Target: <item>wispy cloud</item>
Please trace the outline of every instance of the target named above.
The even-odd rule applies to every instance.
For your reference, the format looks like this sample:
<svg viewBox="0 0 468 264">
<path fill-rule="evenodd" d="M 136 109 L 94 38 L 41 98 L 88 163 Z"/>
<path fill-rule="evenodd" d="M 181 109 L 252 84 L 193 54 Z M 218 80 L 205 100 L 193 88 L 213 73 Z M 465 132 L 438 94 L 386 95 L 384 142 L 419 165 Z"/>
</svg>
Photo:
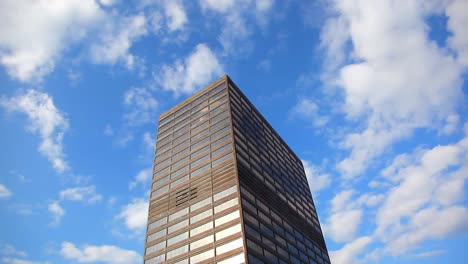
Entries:
<svg viewBox="0 0 468 264">
<path fill-rule="evenodd" d="M 64 201 L 68 200 L 69 201 L 82 201 L 90 204 L 95 203 L 101 200 L 103 196 L 97 193 L 96 192 L 96 187 L 93 185 L 90 186 L 80 187 L 69 188 L 62 191 L 60 191 L 60 200 Z"/>
<path fill-rule="evenodd" d="M 93 263 L 100 262 L 112 264 L 127 264 L 140 263 L 143 257 L 135 251 L 125 249 L 112 245 L 85 245 L 81 247 L 77 247 L 75 244 L 66 241 L 62 243 L 60 252 L 63 257 L 68 260 L 75 261 L 82 263 Z"/>
<path fill-rule="evenodd" d="M 337 168 L 345 179 L 350 179 L 364 172 L 373 161 L 394 143 L 411 136 L 416 129 L 421 128 L 443 129 L 447 121 L 454 115 L 463 93 L 461 89 L 463 67 L 452 54 L 446 52 L 444 47 L 437 46 L 429 39 L 425 17 L 441 12 L 440 5 L 425 5 L 422 1 L 399 3 L 388 1 L 382 1 L 378 3 L 366 3 L 359 1 L 335 1 L 333 7 L 337 15 L 329 19 L 322 31 L 322 45 L 327 48 L 329 58 L 336 67 L 328 81 L 336 85 L 344 95 L 343 111 L 349 120 L 362 122 L 362 126 L 345 136 L 341 143 L 342 148 L 350 151 L 350 155 L 339 162 Z M 388 13 L 389 8 L 400 15 L 395 16 Z M 449 20 L 458 18 L 455 14 Z"/>
<path fill-rule="evenodd" d="M 53 218 L 51 225 L 56 226 L 60 224 L 61 219 L 65 214 L 65 210 L 60 206 L 59 201 L 51 201 L 48 205 L 48 211 L 52 214 Z"/>
<path fill-rule="evenodd" d="M 184 94 L 192 94 L 196 89 L 200 89 L 204 85 L 215 78 L 220 76 L 223 72 L 223 68 L 216 55 L 206 44 L 199 44 L 195 47 L 194 51 L 183 60 L 178 60 L 172 65 L 165 65 L 162 67 L 160 72 L 156 73 L 156 80 L 164 90 L 171 91 L 177 96 Z"/>
<path fill-rule="evenodd" d="M 5 186 L 6 185 L 0 184 L 0 199 L 3 198 L 7 198 L 11 196 L 12 196 L 12 192 Z"/>
<path fill-rule="evenodd" d="M 63 137 L 68 128 L 69 124 L 65 114 L 58 109 L 55 105 L 52 97 L 45 93 L 34 90 L 28 90 L 27 92 L 11 98 L 0 97 L 0 106 L 11 112 L 20 112 L 26 114 L 28 121 L 27 129 L 32 132 L 38 134 L 41 138 L 41 143 L 39 147 L 39 152 L 48 158 L 55 170 L 59 173 L 63 173 L 70 169 L 65 157 L 63 150 Z"/>
</svg>

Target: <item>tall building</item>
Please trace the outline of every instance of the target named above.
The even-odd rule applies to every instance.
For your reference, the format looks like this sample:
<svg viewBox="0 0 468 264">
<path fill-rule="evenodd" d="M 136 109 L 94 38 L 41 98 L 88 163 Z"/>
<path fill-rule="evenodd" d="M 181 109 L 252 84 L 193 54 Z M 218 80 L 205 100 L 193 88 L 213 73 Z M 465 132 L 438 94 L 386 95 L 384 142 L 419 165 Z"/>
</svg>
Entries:
<svg viewBox="0 0 468 264">
<path fill-rule="evenodd" d="M 329 258 L 314 204 L 301 161 L 281 138 L 228 76 L 224 76 L 174 107 L 160 116 L 154 165 L 145 250 L 145 264 L 164 263 L 218 263 L 222 264 L 251 263 L 330 263 Z"/>
</svg>

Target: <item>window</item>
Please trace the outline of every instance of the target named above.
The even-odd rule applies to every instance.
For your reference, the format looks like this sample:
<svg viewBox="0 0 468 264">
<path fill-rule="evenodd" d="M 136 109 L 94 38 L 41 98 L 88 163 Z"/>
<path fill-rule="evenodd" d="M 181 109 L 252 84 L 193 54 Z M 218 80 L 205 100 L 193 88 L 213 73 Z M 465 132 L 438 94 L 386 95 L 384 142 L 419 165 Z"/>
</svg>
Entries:
<svg viewBox="0 0 468 264">
<path fill-rule="evenodd" d="M 210 249 L 212 250 L 209 250 L 194 256 L 190 258 L 190 262 L 191 264 L 200 262 L 210 258 L 214 257 L 214 249 Z"/>
<path fill-rule="evenodd" d="M 167 217 L 164 217 L 155 221 L 150 224 L 149 223 L 148 230 L 151 230 L 163 225 L 167 223 Z"/>
<path fill-rule="evenodd" d="M 179 184 L 184 182 L 188 180 L 189 179 L 189 175 L 188 174 L 171 183 L 170 184 L 170 188 L 172 188 L 178 185 Z"/>
<path fill-rule="evenodd" d="M 185 208 L 183 209 L 173 213 L 170 215 L 169 216 L 169 221 L 171 221 L 183 216 L 187 214 L 188 214 L 189 210 L 189 208 Z"/>
<path fill-rule="evenodd" d="M 167 246 L 169 246 L 177 243 L 183 240 L 188 239 L 188 232 L 183 232 L 185 233 L 182 233 L 174 237 L 168 239 L 167 242 Z"/>
<path fill-rule="evenodd" d="M 225 259 L 221 261 L 218 261 L 217 264 L 224 264 L 241 263 L 245 263 L 245 258 L 244 253 L 241 253 L 241 254 Z"/>
<path fill-rule="evenodd" d="M 212 164 L 208 164 L 192 172 L 190 175 L 191 179 L 193 177 L 195 177 L 210 169 L 211 165 Z"/>
<path fill-rule="evenodd" d="M 169 180 L 170 176 L 171 175 L 168 175 L 160 179 L 153 183 L 153 188 L 156 188 L 162 186 L 165 182 Z"/>
<path fill-rule="evenodd" d="M 161 188 L 156 190 L 152 193 L 152 197 L 154 197 L 162 194 L 163 193 L 167 192 L 169 188 L 169 185 L 165 185 L 165 186 Z"/>
<path fill-rule="evenodd" d="M 190 237 L 192 237 L 209 230 L 213 229 L 213 222 L 211 221 L 207 223 L 192 229 L 191 231 L 190 229 Z"/>
<path fill-rule="evenodd" d="M 217 241 L 224 238 L 241 232 L 241 225 L 239 224 L 232 226 L 228 228 L 218 232 L 215 234 L 216 238 Z"/>
<path fill-rule="evenodd" d="M 209 134 L 209 130 L 207 129 L 204 130 L 199 132 L 196 132 L 194 136 L 191 137 L 191 141 L 194 142 L 198 140 L 199 139 L 203 138 Z"/>
<path fill-rule="evenodd" d="M 209 204 L 211 204 L 212 200 L 212 197 L 211 196 L 207 198 L 192 205 L 191 205 L 190 209 L 192 212 L 200 208 Z"/>
<path fill-rule="evenodd" d="M 187 158 L 184 158 L 172 164 L 171 169 L 173 170 L 178 167 L 188 162 L 189 158 L 190 157 L 185 157 Z"/>
<path fill-rule="evenodd" d="M 226 155 L 213 161 L 212 162 L 212 166 L 214 167 L 222 163 L 227 160 L 231 159 L 234 156 L 232 155 L 234 154 L 230 153 Z"/>
<path fill-rule="evenodd" d="M 207 210 L 192 217 L 191 218 L 190 220 L 191 224 L 192 224 L 203 219 L 212 215 L 213 213 L 211 208 Z"/>
<path fill-rule="evenodd" d="M 145 261 L 145 264 L 157 264 L 165 260 L 165 254 L 163 254 L 158 256 L 157 256 Z"/>
<path fill-rule="evenodd" d="M 216 248 L 216 255 L 220 255 L 227 252 L 234 250 L 243 246 L 243 242 L 242 238 L 240 238 L 235 240 L 217 247 Z"/>
<path fill-rule="evenodd" d="M 157 239 L 162 237 L 166 235 L 166 229 L 162 229 L 164 230 L 161 230 L 155 233 L 148 236 L 147 241 L 148 242 L 150 242 Z"/>
<path fill-rule="evenodd" d="M 206 245 L 214 242 L 213 236 L 212 234 L 205 237 L 194 242 L 190 243 L 190 250 L 193 250 Z"/>
<path fill-rule="evenodd" d="M 188 219 L 183 221 L 182 221 L 169 227 L 168 229 L 168 233 L 171 233 L 175 231 L 185 227 L 188 226 Z"/>
<path fill-rule="evenodd" d="M 196 143 L 194 143 L 191 147 L 191 149 L 192 151 L 203 145 L 207 143 L 209 143 L 210 139 L 208 136 L 207 138 L 205 138 Z"/>
<path fill-rule="evenodd" d="M 229 188 L 225 190 L 215 194 L 213 197 L 214 197 L 214 201 L 216 201 L 233 193 L 237 191 L 237 185 L 233 185 L 235 186 L 229 187 Z"/>
<path fill-rule="evenodd" d="M 212 156 L 213 154 L 213 157 L 224 152 L 228 150 L 232 150 L 232 145 L 230 144 L 228 144 L 224 146 L 214 151 L 213 150 Z"/>
<path fill-rule="evenodd" d="M 200 158 L 199 159 L 194 161 L 190 164 L 191 168 L 193 168 L 203 163 L 204 163 L 210 159 L 210 155 L 209 153 L 204 156 Z"/>
<path fill-rule="evenodd" d="M 166 245 L 166 241 L 163 241 L 147 248 L 146 251 L 146 255 L 148 255 L 159 250 L 164 248 Z"/>
<path fill-rule="evenodd" d="M 227 132 L 230 132 L 230 126 L 227 126 L 222 129 L 216 132 L 211 135 L 211 139 L 213 139 Z"/>
<path fill-rule="evenodd" d="M 166 257 L 167 255 L 167 259 L 169 259 L 185 253 L 188 252 L 188 245 L 186 245 L 181 247 L 180 247 L 168 252 L 167 251 Z"/>
<path fill-rule="evenodd" d="M 215 219 L 215 225 L 216 227 L 233 220 L 240 217 L 239 211 L 235 211 L 235 212 L 230 213 L 217 219 Z"/>
<path fill-rule="evenodd" d="M 170 171 L 170 166 L 167 167 L 161 170 L 154 174 L 155 179 L 156 178 L 162 176 L 166 174 Z"/>
<path fill-rule="evenodd" d="M 184 173 L 188 172 L 189 168 L 188 164 L 187 166 L 185 166 L 181 168 L 176 171 L 171 173 L 171 179 L 172 179 L 183 174 Z"/>
<path fill-rule="evenodd" d="M 204 152 L 209 150 L 210 148 L 209 144 L 208 146 L 206 146 L 202 148 L 201 149 L 196 151 L 190 155 L 190 157 L 192 160 Z"/>
<path fill-rule="evenodd" d="M 229 140 L 230 140 L 231 136 L 232 135 L 227 135 L 215 141 L 211 144 L 211 147 L 214 148 L 214 147 L 223 143 Z"/>
<path fill-rule="evenodd" d="M 215 214 L 238 204 L 238 200 L 237 197 L 233 199 L 232 199 L 217 206 L 214 209 Z"/>
</svg>

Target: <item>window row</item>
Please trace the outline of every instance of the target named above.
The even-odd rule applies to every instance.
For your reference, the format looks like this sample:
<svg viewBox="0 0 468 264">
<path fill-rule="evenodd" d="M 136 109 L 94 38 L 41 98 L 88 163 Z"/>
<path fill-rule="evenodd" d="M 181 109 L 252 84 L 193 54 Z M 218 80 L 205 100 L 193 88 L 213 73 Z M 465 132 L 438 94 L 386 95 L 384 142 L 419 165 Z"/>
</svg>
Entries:
<svg viewBox="0 0 468 264">
<path fill-rule="evenodd" d="M 240 224 L 235 225 L 221 230 L 213 234 L 209 234 L 189 243 L 170 250 L 163 254 L 158 255 L 148 261 L 153 260 L 163 261 L 166 259 L 170 259 L 190 251 L 212 244 L 216 241 L 220 241 L 232 235 L 239 234 L 241 231 Z M 213 221 L 208 222 L 189 231 L 184 232 L 166 240 L 160 242 L 147 248 L 146 251 L 146 255 L 149 255 L 173 245 L 189 238 L 207 231 L 228 222 L 239 218 L 239 211 L 235 211 L 219 219 L 224 221 L 217 222 L 215 218 L 213 227 Z M 236 249 L 242 247 L 242 237 L 237 239 L 220 245 L 215 248 L 216 255 L 220 255 Z M 199 258 L 190 259 L 190 263 L 197 263 L 192 261 Z"/>
<path fill-rule="evenodd" d="M 174 119 L 179 119 L 184 117 L 188 113 L 193 112 L 193 110 L 199 108 L 199 105 L 209 101 L 214 101 L 226 93 L 226 86 L 224 82 L 216 87 L 205 93 L 203 93 L 198 96 L 192 102 L 187 104 L 176 111 L 168 115 L 159 121 L 159 126 L 163 128 L 166 126 L 169 126 L 174 123 Z"/>
<path fill-rule="evenodd" d="M 188 169 L 186 170 L 187 174 L 179 179 L 169 184 L 164 185 L 161 183 L 154 185 L 154 188 L 158 188 L 156 190 L 152 192 L 151 197 L 155 197 L 163 194 L 169 191 L 169 189 L 174 187 L 177 185 L 182 183 L 186 181 L 190 178 L 192 178 L 209 173 L 211 170 L 211 168 L 214 168 L 220 164 L 233 158 L 233 154 L 232 152 L 227 154 L 216 159 L 214 159 L 209 163 L 199 168 L 188 173 Z M 163 185 L 162 187 L 158 186 Z"/>
<path fill-rule="evenodd" d="M 228 196 L 236 192 L 237 192 L 237 184 L 224 190 L 206 198 L 200 201 L 194 203 L 189 207 L 179 210 L 161 218 L 155 220 L 148 225 L 148 231 L 150 231 L 167 224 L 167 223 L 179 218 L 183 217 L 189 214 L 189 209 L 191 213 L 194 212 L 201 208 L 212 204 L 223 198 Z"/>
<path fill-rule="evenodd" d="M 208 103 L 208 101 L 203 102 L 190 110 L 190 109 L 184 114 L 176 118 L 174 123 L 170 122 L 170 123 L 163 124 L 158 127 L 158 140 L 167 137 L 165 136 L 176 138 L 179 132 L 189 128 L 194 128 L 205 121 L 209 113 L 210 118 L 218 114 L 222 109 L 226 109 L 228 106 L 227 96 L 226 95 L 216 98 Z"/>
</svg>

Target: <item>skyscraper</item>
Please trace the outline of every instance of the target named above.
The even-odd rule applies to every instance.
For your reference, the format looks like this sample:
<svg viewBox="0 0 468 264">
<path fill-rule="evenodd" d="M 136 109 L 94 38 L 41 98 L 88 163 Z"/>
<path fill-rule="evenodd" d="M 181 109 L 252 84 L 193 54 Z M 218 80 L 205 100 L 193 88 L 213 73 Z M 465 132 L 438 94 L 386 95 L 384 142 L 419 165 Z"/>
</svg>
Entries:
<svg viewBox="0 0 468 264">
<path fill-rule="evenodd" d="M 329 263 L 328 254 L 303 166 L 300 160 L 232 81 L 228 76 L 224 76 L 174 107 L 160 116 L 154 165 L 145 250 L 145 264 L 165 263 Z"/>
</svg>

